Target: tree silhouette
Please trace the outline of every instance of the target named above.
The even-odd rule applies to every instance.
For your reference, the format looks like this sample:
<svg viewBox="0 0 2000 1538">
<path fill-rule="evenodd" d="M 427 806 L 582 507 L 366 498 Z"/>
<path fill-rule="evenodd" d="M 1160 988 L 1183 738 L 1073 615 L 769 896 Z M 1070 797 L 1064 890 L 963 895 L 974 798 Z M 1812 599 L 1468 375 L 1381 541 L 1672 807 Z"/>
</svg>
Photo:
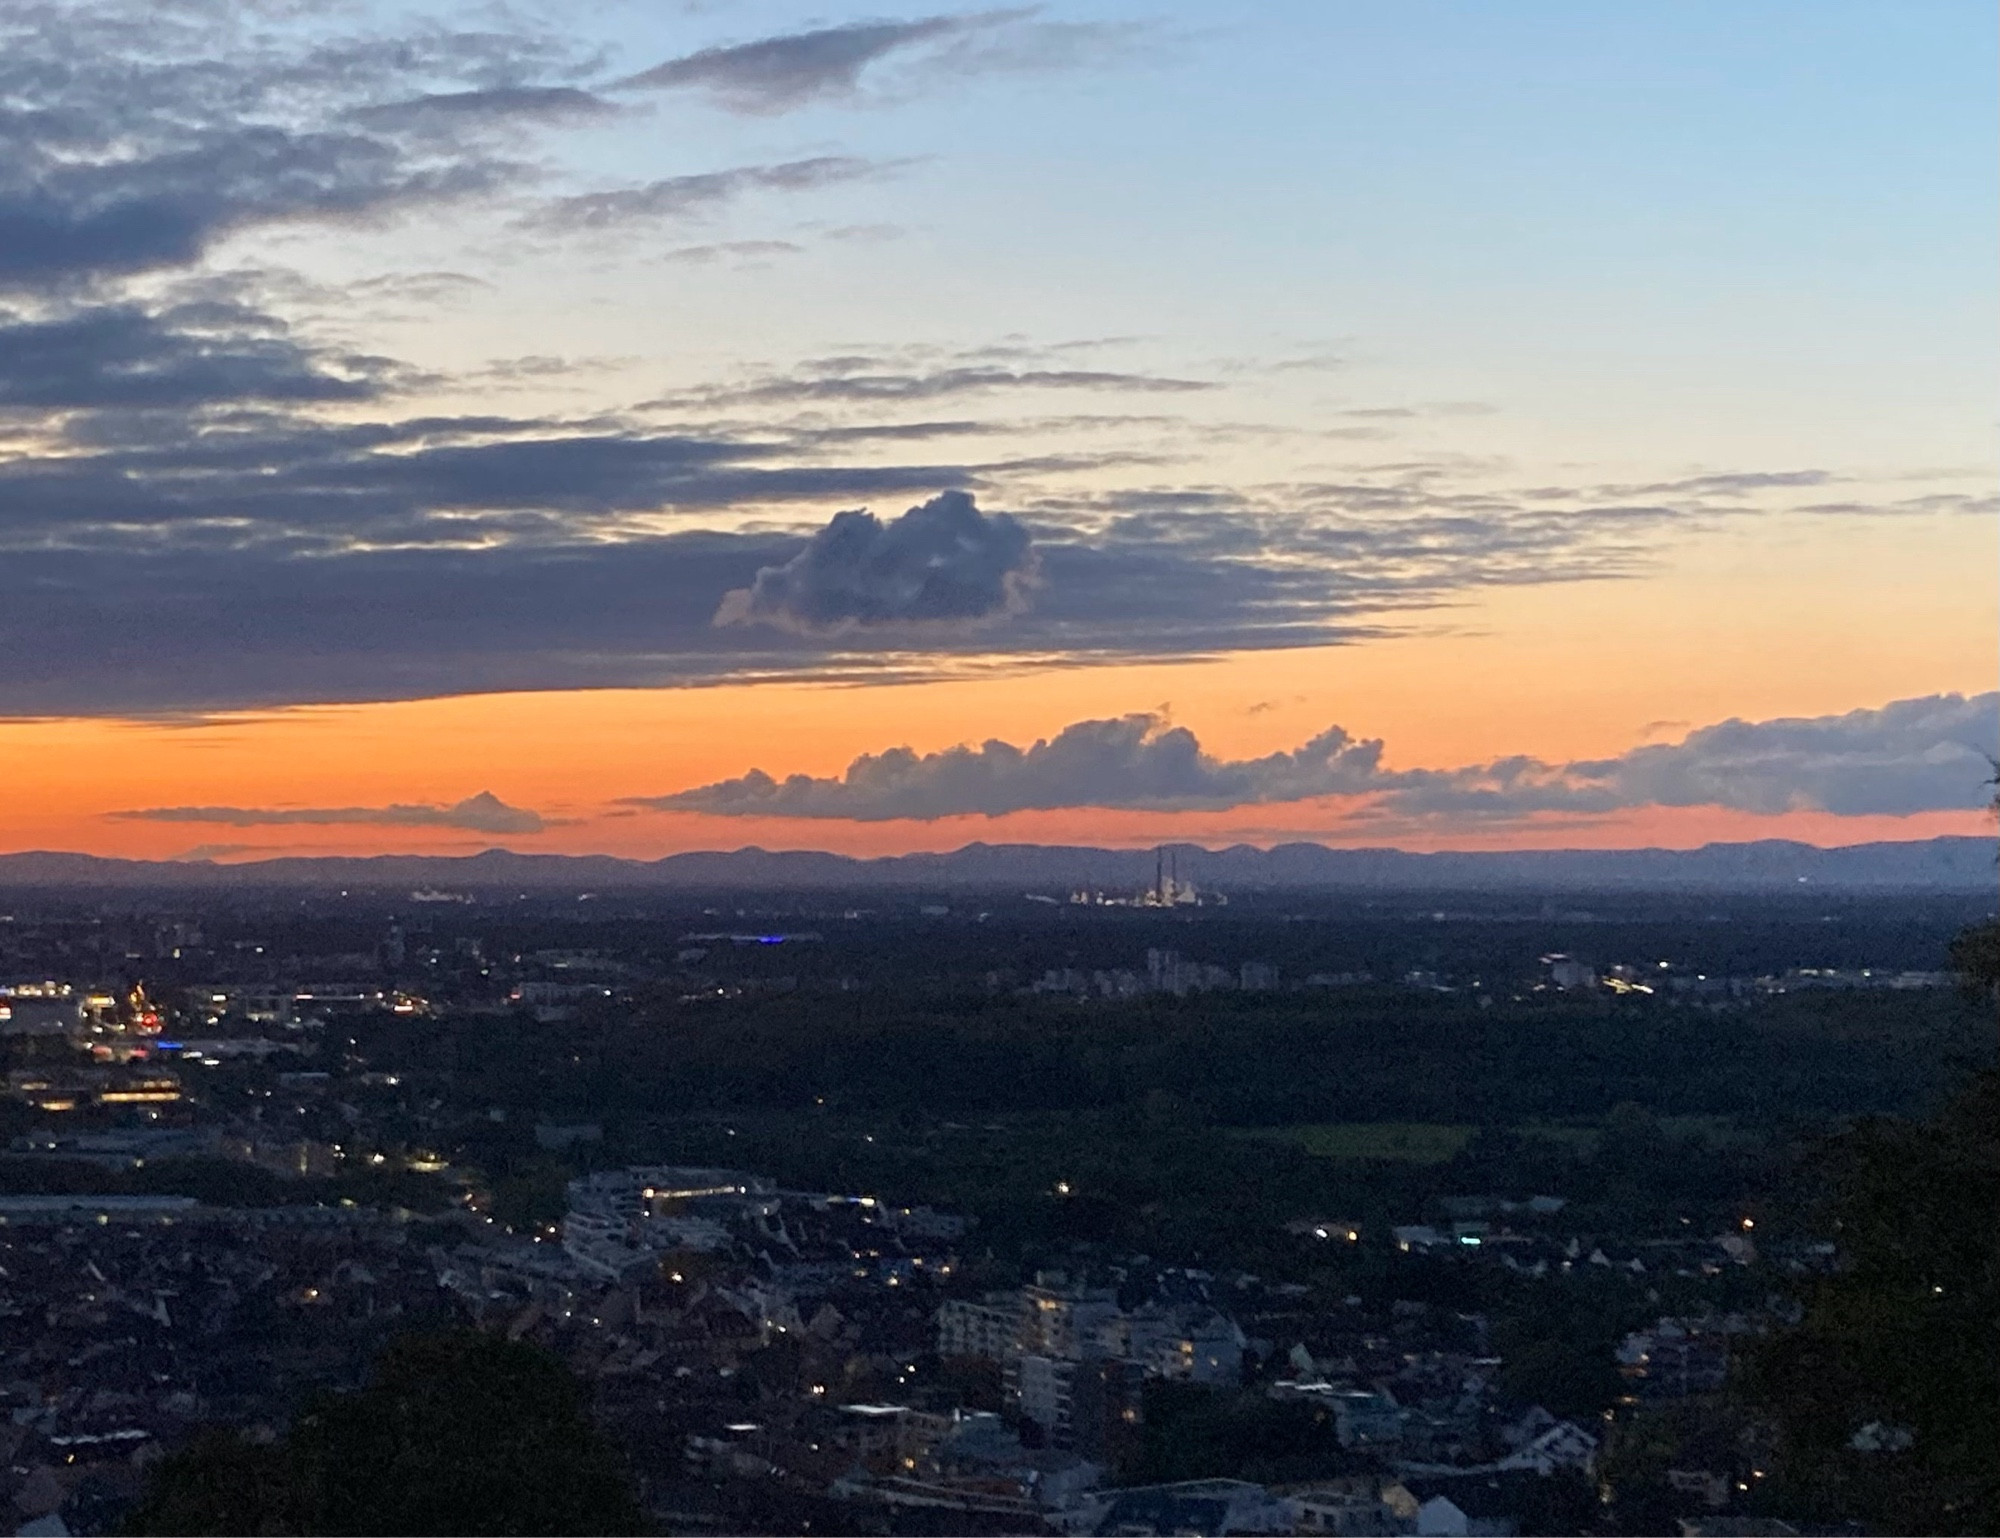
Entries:
<svg viewBox="0 0 2000 1538">
<path fill-rule="evenodd" d="M 1741 1384 L 1776 1436 L 1770 1491 L 1774 1505 L 1810 1517 L 1856 1518 L 1889 1533 L 1967 1534 L 2000 1532 L 2000 1073 L 1987 1069 L 1927 1120 L 1870 1119 L 1857 1125 L 1829 1147 L 1824 1212 L 1840 1248 L 1840 1268 L 1799 1288 L 1802 1318 L 1752 1352 Z M 1969 986 L 1990 999 L 2000 985 L 2000 935 L 1990 923 L 1962 934 L 1952 953 Z"/>
<path fill-rule="evenodd" d="M 325 1394 L 308 1406 L 282 1442 L 260 1448 L 223 1433 L 211 1434 L 160 1464 L 125 1529 L 138 1534 L 609 1534 L 639 1532 L 643 1521 L 621 1461 L 589 1419 L 581 1389 L 562 1363 L 538 1348 L 471 1331 L 400 1337 L 379 1354 L 367 1386 L 351 1394 Z"/>
</svg>

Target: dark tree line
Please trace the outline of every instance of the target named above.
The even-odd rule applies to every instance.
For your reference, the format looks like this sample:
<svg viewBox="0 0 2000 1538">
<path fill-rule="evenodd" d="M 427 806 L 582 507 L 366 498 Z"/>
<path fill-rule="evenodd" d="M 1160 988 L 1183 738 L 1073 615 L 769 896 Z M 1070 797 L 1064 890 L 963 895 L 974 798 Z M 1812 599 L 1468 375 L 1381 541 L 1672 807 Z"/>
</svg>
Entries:
<svg viewBox="0 0 2000 1538">
<path fill-rule="evenodd" d="M 1877 1531 L 1919 1534 L 2000 1533 L 2000 1072 L 1979 1072 L 1933 1116 L 1920 1119 L 1870 1118 L 1857 1124 L 1824 1148 L 1819 1215 L 1840 1246 L 1841 1267 L 1800 1289 L 1802 1318 L 1755 1353 L 1743 1386 L 1775 1435 L 1771 1504 L 1816 1519 L 1858 1519 Z M 1952 950 L 1967 987 L 1991 1008 L 2000 996 L 2000 923 L 1967 930 Z"/>
<path fill-rule="evenodd" d="M 621 1459 L 589 1419 L 582 1388 L 561 1363 L 538 1348 L 469 1330 L 400 1337 L 383 1350 L 365 1387 L 350 1394 L 323 1394 L 304 1409 L 284 1438 L 263 1446 L 218 1429 L 161 1462 L 124 1530 L 134 1534 L 234 1534 L 241 1535 L 622 1534 L 643 1531 L 643 1519 Z"/>
</svg>

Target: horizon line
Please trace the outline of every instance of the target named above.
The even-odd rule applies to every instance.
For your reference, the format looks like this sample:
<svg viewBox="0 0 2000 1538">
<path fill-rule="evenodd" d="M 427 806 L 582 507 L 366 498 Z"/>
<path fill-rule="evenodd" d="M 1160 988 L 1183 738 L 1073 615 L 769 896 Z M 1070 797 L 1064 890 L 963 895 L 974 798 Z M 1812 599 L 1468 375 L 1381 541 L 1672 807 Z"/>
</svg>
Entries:
<svg viewBox="0 0 2000 1538">
<path fill-rule="evenodd" d="M 680 859 L 750 855 L 813 856 L 856 864 L 948 858 L 975 850 L 1077 852 L 1111 855 L 1141 855 L 1156 850 L 1194 850 L 1211 856 L 1238 851 L 1269 853 L 1284 849 L 1312 849 L 1335 855 L 1396 855 L 1408 858 L 1461 857 L 1496 858 L 1569 855 L 1588 856 L 1647 854 L 1689 855 L 1712 850 L 1784 847 L 1821 853 L 1981 842 L 2000 843 L 1995 835 L 1940 834 L 1908 839 L 1877 839 L 1828 845 L 1798 838 L 1715 840 L 1681 848 L 1657 843 L 1614 846 L 1412 849 L 1392 844 L 1346 845 L 1299 838 L 1266 844 L 1246 841 L 1212 845 L 1196 840 L 1172 840 L 1126 845 L 970 841 L 949 850 L 911 850 L 893 854 L 861 855 L 814 847 L 773 848 L 757 844 L 685 850 L 649 857 L 602 851 L 524 850 L 496 843 L 468 853 L 382 851 L 370 854 L 300 853 L 262 855 L 236 860 L 96 854 L 81 850 L 40 848 L 0 850 L 0 862 L 32 858 L 87 860 L 98 863 L 231 870 L 291 862 L 411 860 L 466 861 L 498 856 L 545 860 L 611 860 L 630 865 L 657 865 Z"/>
</svg>

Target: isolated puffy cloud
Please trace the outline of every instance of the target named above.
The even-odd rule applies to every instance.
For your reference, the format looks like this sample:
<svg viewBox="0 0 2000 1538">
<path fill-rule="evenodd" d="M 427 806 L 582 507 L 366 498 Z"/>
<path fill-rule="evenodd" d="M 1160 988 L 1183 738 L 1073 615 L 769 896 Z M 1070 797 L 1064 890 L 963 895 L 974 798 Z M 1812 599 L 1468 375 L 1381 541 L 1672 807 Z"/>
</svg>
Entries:
<svg viewBox="0 0 2000 1538">
<path fill-rule="evenodd" d="M 1036 569 L 1028 530 L 1005 513 L 985 514 L 967 492 L 947 491 L 886 524 L 866 509 L 840 512 L 789 561 L 759 570 L 749 587 L 727 593 L 714 614 L 716 627 L 761 624 L 811 635 L 831 635 L 870 626 L 961 625 L 989 620 L 1021 609 Z"/>
<path fill-rule="evenodd" d="M 547 823 L 533 810 L 509 806 L 490 792 L 482 792 L 452 805 L 396 804 L 380 807 L 283 809 L 193 806 L 140 809 L 109 814 L 117 819 L 180 824 L 210 824 L 237 827 L 299 825 L 359 825 L 451 829 L 493 834 L 531 834 L 543 831 Z"/>
<path fill-rule="evenodd" d="M 1295 751 L 1236 761 L 1205 755 L 1193 733 L 1149 714 L 1081 722 L 1024 749 L 997 740 L 920 755 L 905 748 L 861 756 L 841 776 L 775 778 L 761 770 L 675 794 L 629 798 L 633 806 L 716 815 L 881 820 L 1003 815 L 1021 810 L 1091 807 L 1169 810 L 1290 802 L 1329 796 L 1364 796 L 1374 816 L 1515 819 L 1543 812 L 1591 814 L 1649 805 L 1712 805 L 1759 814 L 1809 808 L 1847 816 L 1977 808 L 1989 793 L 1992 755 L 2000 746 L 2000 692 L 1972 697 L 1938 695 L 1822 718 L 1726 722 L 1696 730 L 1678 744 L 1639 747 L 1617 758 L 1556 764 L 1519 756 L 1452 770 L 1393 770 L 1382 767 L 1383 744 L 1332 727 Z"/>
</svg>

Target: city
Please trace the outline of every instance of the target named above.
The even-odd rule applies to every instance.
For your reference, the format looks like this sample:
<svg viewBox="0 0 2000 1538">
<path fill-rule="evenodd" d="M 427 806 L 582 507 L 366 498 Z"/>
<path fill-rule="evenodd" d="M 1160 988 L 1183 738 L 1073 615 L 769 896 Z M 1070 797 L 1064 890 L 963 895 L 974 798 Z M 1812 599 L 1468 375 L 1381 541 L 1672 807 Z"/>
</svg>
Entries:
<svg viewBox="0 0 2000 1538">
<path fill-rule="evenodd" d="M 1991 907 L 1984 894 L 1658 897 L 1600 892 L 1582 907 L 1455 893 L 1447 907 L 1268 890 L 1170 912 L 1036 901 L 1038 894 L 746 893 L 728 908 L 694 895 L 245 889 L 239 894 L 15 891 L 0 926 L 7 1088 L 0 1221 L 10 1498 L 23 1531 L 108 1531 L 143 1499 L 160 1458 L 219 1426 L 268 1442 L 312 1390 L 354 1388 L 398 1333 L 468 1326 L 546 1351 L 581 1383 L 651 1522 L 666 1531 L 1440 1533 L 1815 1531 L 1809 1500 L 1744 1372 L 1837 1264 L 1835 1236 L 1783 1170 L 1845 1115 L 1918 1110 L 1993 1048 L 1989 1007 L 1967 998 L 1947 952 Z"/>
</svg>

